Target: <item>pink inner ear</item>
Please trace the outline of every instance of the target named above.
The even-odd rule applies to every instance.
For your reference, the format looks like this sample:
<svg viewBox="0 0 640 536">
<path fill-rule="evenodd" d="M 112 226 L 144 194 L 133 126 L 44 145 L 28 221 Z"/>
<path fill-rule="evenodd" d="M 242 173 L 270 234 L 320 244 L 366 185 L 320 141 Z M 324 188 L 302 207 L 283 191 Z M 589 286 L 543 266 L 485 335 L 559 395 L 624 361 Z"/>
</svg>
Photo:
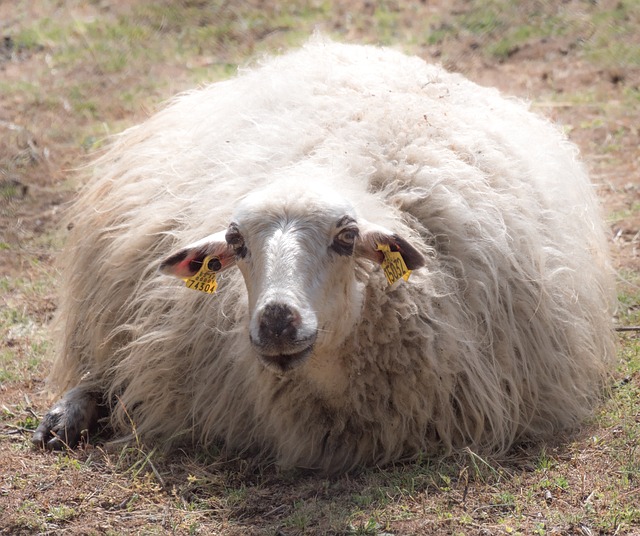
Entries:
<svg viewBox="0 0 640 536">
<path fill-rule="evenodd" d="M 180 262 L 173 265 L 168 265 L 166 272 L 177 277 L 191 277 L 195 272 L 190 268 L 190 264 L 194 258 L 193 256 L 188 256 Z"/>
<path fill-rule="evenodd" d="M 190 251 L 188 250 L 181 250 L 168 258 L 160 265 L 160 270 L 167 275 L 182 278 L 191 277 L 200 269 L 194 270 L 191 264 L 194 260 L 205 257 L 204 255 L 200 255 L 197 250 Z"/>
<path fill-rule="evenodd" d="M 192 270 L 190 266 L 191 262 L 195 259 L 195 255 L 191 257 L 188 257 L 184 260 L 179 263 L 176 267 L 176 272 L 180 273 L 180 274 L 184 273 L 190 275 L 196 274 L 196 271 Z"/>
<path fill-rule="evenodd" d="M 195 271 L 191 265 L 195 260 L 203 261 L 206 256 L 215 256 L 220 260 L 221 266 L 220 271 L 226 270 L 235 264 L 235 258 L 233 250 L 228 245 L 225 239 L 226 230 L 206 237 L 200 240 L 178 250 L 166 258 L 160 265 L 160 271 L 167 275 L 180 278 L 189 278 L 196 274 L 201 267 L 197 265 Z"/>
</svg>

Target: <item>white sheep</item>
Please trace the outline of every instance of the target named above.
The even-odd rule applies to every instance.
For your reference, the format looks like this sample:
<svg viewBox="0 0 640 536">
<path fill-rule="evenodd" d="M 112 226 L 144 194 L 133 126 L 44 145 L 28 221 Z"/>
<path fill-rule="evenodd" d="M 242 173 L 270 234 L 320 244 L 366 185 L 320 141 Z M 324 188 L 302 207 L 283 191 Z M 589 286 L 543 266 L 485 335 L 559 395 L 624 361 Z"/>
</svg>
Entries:
<svg viewBox="0 0 640 536">
<path fill-rule="evenodd" d="M 418 455 L 436 455 L 467 446 L 478 452 L 505 453 L 516 441 L 539 440 L 580 423 L 598 398 L 614 351 L 611 324 L 612 296 L 606 240 L 594 193 L 574 148 L 551 124 L 528 111 L 525 105 L 416 58 L 385 48 L 337 44 L 315 37 L 301 49 L 241 71 L 238 77 L 185 94 L 141 125 L 124 132 L 96 164 L 94 177 L 81 193 L 72 213 L 73 226 L 62 260 L 64 267 L 57 320 L 59 347 L 51 378 L 62 390 L 70 389 L 44 418 L 32 440 L 51 449 L 76 444 L 101 415 L 108 414 L 117 437 L 137 436 L 163 446 L 223 442 L 230 449 L 276 460 L 279 464 L 339 472 L 364 464 L 381 464 Z M 212 290 L 211 272 L 216 272 L 216 293 L 197 292 L 166 273 L 186 279 L 200 273 L 186 284 Z M 410 277 L 389 286 L 384 270 L 396 278 L 412 269 Z"/>
</svg>

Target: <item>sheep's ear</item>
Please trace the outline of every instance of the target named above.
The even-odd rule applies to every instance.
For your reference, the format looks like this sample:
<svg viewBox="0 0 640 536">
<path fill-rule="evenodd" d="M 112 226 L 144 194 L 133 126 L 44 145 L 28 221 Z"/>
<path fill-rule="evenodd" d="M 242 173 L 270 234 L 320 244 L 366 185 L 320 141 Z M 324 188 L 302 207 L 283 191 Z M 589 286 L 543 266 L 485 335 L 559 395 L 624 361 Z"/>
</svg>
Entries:
<svg viewBox="0 0 640 536">
<path fill-rule="evenodd" d="M 384 254 L 380 251 L 379 246 L 389 246 L 390 250 L 400 253 L 408 269 L 413 270 L 423 267 L 426 263 L 424 256 L 418 250 L 402 237 L 382 227 L 370 224 L 366 224 L 361 230 L 355 248 L 356 255 L 366 258 L 378 264 L 382 264 L 384 260 Z"/>
<path fill-rule="evenodd" d="M 235 264 L 235 255 L 233 250 L 227 243 L 225 239 L 226 230 L 204 238 L 174 252 L 161 262 L 159 270 L 165 274 L 180 278 L 189 278 L 196 274 L 200 269 L 205 258 L 209 257 L 215 261 L 216 258 L 219 262 L 219 268 L 212 271 L 221 272 Z"/>
</svg>

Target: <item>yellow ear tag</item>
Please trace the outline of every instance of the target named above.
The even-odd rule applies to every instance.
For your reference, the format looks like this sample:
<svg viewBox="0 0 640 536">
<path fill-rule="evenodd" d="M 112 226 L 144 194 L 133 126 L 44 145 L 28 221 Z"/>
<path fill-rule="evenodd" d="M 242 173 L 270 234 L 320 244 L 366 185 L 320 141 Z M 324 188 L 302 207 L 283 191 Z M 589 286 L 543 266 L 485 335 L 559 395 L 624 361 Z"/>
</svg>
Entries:
<svg viewBox="0 0 640 536">
<path fill-rule="evenodd" d="M 383 244 L 377 244 L 377 249 L 383 253 L 384 259 L 381 264 L 383 270 L 390 286 L 392 285 L 397 281 L 402 278 L 407 282 L 412 270 L 408 269 L 400 252 L 391 251 L 389 245 Z"/>
<path fill-rule="evenodd" d="M 210 264 L 218 270 L 222 267 L 220 260 L 216 257 L 210 257 L 208 256 L 203 259 L 201 267 L 197 273 L 190 277 L 184 279 L 188 288 L 199 291 L 211 294 L 215 292 L 217 288 L 216 271 L 211 269 Z"/>
</svg>

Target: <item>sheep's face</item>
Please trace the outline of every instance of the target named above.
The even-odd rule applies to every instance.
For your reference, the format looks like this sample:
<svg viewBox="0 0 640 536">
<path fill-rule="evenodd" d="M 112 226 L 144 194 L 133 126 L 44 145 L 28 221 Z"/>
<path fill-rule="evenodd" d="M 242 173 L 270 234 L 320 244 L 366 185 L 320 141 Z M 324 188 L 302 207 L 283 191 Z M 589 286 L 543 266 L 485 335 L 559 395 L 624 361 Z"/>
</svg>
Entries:
<svg viewBox="0 0 640 536">
<path fill-rule="evenodd" d="M 377 249 L 378 244 L 388 244 L 401 252 L 410 270 L 423 265 L 423 257 L 403 239 L 358 217 L 350 204 L 340 197 L 295 189 L 279 195 L 277 199 L 262 192 L 247 197 L 237 207 L 227 230 L 210 236 L 175 253 L 162 263 L 161 271 L 180 277 L 189 277 L 198 271 L 205 257 L 217 257 L 215 267 L 219 272 L 235 264 L 240 269 L 246 284 L 250 312 L 249 337 L 253 348 L 263 363 L 280 372 L 296 367 L 315 353 L 322 353 L 338 346 L 352 330 L 362 306 L 363 293 L 355 276 L 355 258 L 362 257 L 380 263 L 383 255 Z"/>
</svg>

